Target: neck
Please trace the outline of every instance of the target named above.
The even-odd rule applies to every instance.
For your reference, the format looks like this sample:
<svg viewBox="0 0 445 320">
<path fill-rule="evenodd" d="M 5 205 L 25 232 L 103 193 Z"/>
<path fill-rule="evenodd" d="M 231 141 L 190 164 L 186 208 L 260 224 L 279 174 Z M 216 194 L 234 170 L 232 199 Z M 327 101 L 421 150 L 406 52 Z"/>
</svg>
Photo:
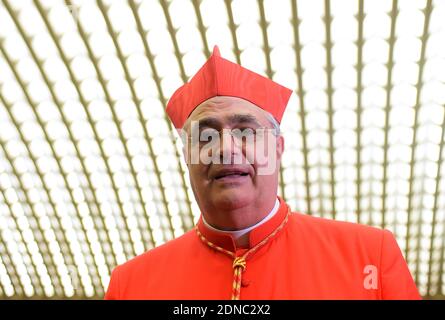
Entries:
<svg viewBox="0 0 445 320">
<path fill-rule="evenodd" d="M 249 247 L 249 236 L 250 232 L 260 225 L 264 223 L 274 216 L 278 210 L 280 204 L 278 198 L 275 197 L 275 200 L 273 204 L 271 209 L 266 211 L 262 211 L 260 216 L 261 218 L 260 220 L 243 228 L 239 228 L 223 229 L 212 224 L 208 222 L 203 214 L 203 223 L 209 228 L 214 230 L 214 231 L 226 233 L 231 235 L 235 241 L 237 247 Z"/>
</svg>

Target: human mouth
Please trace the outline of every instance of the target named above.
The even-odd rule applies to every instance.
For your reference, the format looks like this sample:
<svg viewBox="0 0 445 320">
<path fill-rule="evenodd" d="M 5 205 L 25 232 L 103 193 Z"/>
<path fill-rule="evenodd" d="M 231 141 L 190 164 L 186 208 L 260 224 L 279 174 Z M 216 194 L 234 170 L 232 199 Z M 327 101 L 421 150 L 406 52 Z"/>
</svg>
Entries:
<svg viewBox="0 0 445 320">
<path fill-rule="evenodd" d="M 225 168 L 223 169 L 215 172 L 212 176 L 213 181 L 217 183 L 230 184 L 236 183 L 240 183 L 248 179 L 249 173 L 247 170 L 240 168 Z"/>
<path fill-rule="evenodd" d="M 234 173 L 235 174 L 230 174 L 218 177 L 213 180 L 218 184 L 229 185 L 237 185 L 245 182 L 248 178 L 248 174 L 246 173 L 242 173 L 238 174 Z"/>
<path fill-rule="evenodd" d="M 216 175 L 214 179 L 216 180 L 229 179 L 234 179 L 248 176 L 248 173 L 244 172 L 223 172 L 217 175 Z"/>
<path fill-rule="evenodd" d="M 214 180 L 219 183 L 236 183 L 244 181 L 247 178 L 248 174 L 246 173 L 231 173 L 233 174 L 228 174 L 216 177 Z"/>
</svg>

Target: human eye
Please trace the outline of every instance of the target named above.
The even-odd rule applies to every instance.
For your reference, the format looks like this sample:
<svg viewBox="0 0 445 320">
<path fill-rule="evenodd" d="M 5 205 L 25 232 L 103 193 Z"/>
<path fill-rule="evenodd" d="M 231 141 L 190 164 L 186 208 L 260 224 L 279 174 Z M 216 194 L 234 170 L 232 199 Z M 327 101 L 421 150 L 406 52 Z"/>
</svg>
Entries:
<svg viewBox="0 0 445 320">
<path fill-rule="evenodd" d="M 213 142 L 219 138 L 219 131 L 213 128 L 206 128 L 202 130 L 201 129 L 199 139 L 200 143 L 202 143 Z"/>
<path fill-rule="evenodd" d="M 255 129 L 253 129 L 249 127 L 242 127 L 240 128 L 232 129 L 231 134 L 233 137 L 239 141 L 246 140 L 246 141 L 250 139 L 251 138 L 255 137 Z"/>
<path fill-rule="evenodd" d="M 245 136 L 247 136 L 254 135 L 256 130 L 255 129 L 255 128 L 244 126 L 246 127 L 241 127 L 236 129 L 235 131 L 239 134 Z"/>
</svg>

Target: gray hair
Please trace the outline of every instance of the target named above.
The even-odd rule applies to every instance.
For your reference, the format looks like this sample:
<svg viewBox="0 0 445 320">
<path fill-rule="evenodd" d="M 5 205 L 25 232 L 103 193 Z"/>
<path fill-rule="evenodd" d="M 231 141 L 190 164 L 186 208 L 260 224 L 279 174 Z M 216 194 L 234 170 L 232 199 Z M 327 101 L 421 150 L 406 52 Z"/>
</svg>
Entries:
<svg viewBox="0 0 445 320">
<path fill-rule="evenodd" d="M 279 123 L 271 113 L 265 110 L 263 110 L 264 114 L 267 119 L 272 125 L 275 132 L 274 134 L 277 136 L 280 136 L 281 134 L 280 124 Z"/>
</svg>

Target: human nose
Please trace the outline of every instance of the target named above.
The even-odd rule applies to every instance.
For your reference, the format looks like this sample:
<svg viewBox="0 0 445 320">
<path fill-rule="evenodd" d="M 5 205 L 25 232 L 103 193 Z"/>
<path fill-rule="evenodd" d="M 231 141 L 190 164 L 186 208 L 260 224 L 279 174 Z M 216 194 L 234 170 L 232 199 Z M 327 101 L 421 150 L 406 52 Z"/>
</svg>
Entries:
<svg viewBox="0 0 445 320">
<path fill-rule="evenodd" d="M 236 155 L 238 155 L 242 153 L 241 147 L 236 139 L 230 130 L 229 130 L 224 129 L 220 135 L 220 142 L 219 155 L 221 160 L 223 160 L 223 163 L 228 163 L 232 164 Z"/>
</svg>

